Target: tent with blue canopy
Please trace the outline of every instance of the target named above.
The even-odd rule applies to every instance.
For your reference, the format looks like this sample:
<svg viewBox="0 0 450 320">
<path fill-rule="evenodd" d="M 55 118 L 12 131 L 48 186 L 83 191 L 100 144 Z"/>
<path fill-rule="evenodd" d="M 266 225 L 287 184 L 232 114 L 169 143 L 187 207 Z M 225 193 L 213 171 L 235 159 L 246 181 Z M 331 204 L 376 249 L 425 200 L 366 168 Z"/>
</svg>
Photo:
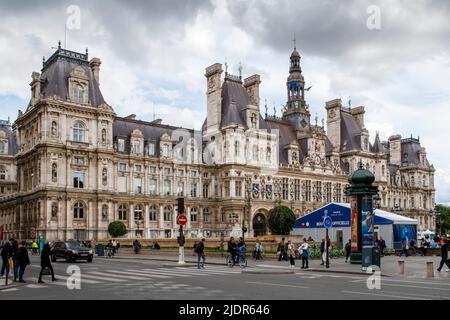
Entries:
<svg viewBox="0 0 450 320">
<path fill-rule="evenodd" d="M 351 230 L 350 217 L 350 204 L 346 203 L 330 203 L 306 215 L 298 218 L 295 223 L 292 235 L 300 235 L 307 238 L 311 238 L 315 241 L 319 241 L 325 237 L 325 229 L 323 223 L 325 215 L 329 216 L 332 220 L 332 228 L 328 231 L 331 241 L 336 242 L 340 248 L 350 239 Z M 374 209 L 375 217 L 374 224 L 376 225 L 374 230 L 376 239 L 383 238 L 388 248 L 400 249 L 402 239 L 405 238 L 409 240 L 413 239 L 417 241 L 417 229 L 418 221 L 416 220 L 379 209 Z"/>
</svg>

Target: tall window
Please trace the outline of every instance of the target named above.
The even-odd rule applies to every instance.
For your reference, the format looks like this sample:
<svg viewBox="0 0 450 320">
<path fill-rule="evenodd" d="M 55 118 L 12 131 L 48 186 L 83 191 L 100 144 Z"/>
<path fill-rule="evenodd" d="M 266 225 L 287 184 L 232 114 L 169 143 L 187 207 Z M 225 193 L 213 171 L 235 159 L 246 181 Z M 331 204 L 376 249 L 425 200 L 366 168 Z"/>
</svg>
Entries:
<svg viewBox="0 0 450 320">
<path fill-rule="evenodd" d="M 123 139 L 118 139 L 117 142 L 117 146 L 118 152 L 125 152 L 125 140 Z"/>
<path fill-rule="evenodd" d="M 305 183 L 305 200 L 306 202 L 310 202 L 311 200 L 311 181 L 309 180 L 308 179 Z"/>
<path fill-rule="evenodd" d="M 332 184 L 331 182 L 327 182 L 326 184 L 325 182 L 325 200 L 327 203 L 332 202 Z"/>
<path fill-rule="evenodd" d="M 190 196 L 194 198 L 197 197 L 197 183 L 193 182 L 191 182 L 190 189 Z"/>
<path fill-rule="evenodd" d="M 171 193 L 171 181 L 169 180 L 164 180 L 163 185 L 163 189 L 164 195 L 170 195 Z"/>
<path fill-rule="evenodd" d="M 141 205 L 136 205 L 134 209 L 134 219 L 140 221 L 144 220 L 143 219 L 143 210 Z"/>
<path fill-rule="evenodd" d="M 184 196 L 184 183 L 180 181 L 177 184 L 177 196 L 182 197 Z"/>
<path fill-rule="evenodd" d="M 254 161 L 258 161 L 258 146 L 254 145 L 256 146 L 253 146 L 253 150 L 252 157 Z"/>
<path fill-rule="evenodd" d="M 271 161 L 271 149 L 272 148 L 268 147 L 266 149 L 266 162 L 270 163 Z"/>
<path fill-rule="evenodd" d="M 295 179 L 294 182 L 294 200 L 296 201 L 300 201 L 301 199 L 301 186 L 300 179 Z"/>
<path fill-rule="evenodd" d="M 164 217 L 164 221 L 172 221 L 172 214 L 173 216 L 172 208 L 169 206 L 165 207 L 164 206 L 163 213 Z"/>
<path fill-rule="evenodd" d="M 81 122 L 76 122 L 73 129 L 73 141 L 78 142 L 84 142 L 85 140 L 85 125 Z"/>
<path fill-rule="evenodd" d="M 135 192 L 138 194 L 142 194 L 142 179 L 140 178 L 136 178 L 134 179 L 135 187 Z"/>
<path fill-rule="evenodd" d="M 169 146 L 166 144 L 164 144 L 162 150 L 162 156 L 164 157 L 168 157 L 169 155 Z"/>
<path fill-rule="evenodd" d="M 241 197 L 242 195 L 242 182 L 240 181 L 236 181 L 235 184 L 235 196 L 237 197 Z"/>
<path fill-rule="evenodd" d="M 191 222 L 197 222 L 197 209 L 195 208 L 191 208 L 190 213 Z"/>
<path fill-rule="evenodd" d="M 85 174 L 84 172 L 74 172 L 74 176 L 73 181 L 74 183 L 73 187 L 78 189 L 82 189 L 84 188 Z"/>
<path fill-rule="evenodd" d="M 235 141 L 235 157 L 238 157 L 239 155 L 240 150 L 239 149 L 239 142 L 237 141 Z"/>
<path fill-rule="evenodd" d="M 4 154 L 6 150 L 5 151 L 6 147 L 5 149 L 5 143 L 4 141 L 0 141 L 0 154 Z"/>
<path fill-rule="evenodd" d="M 382 165 L 382 176 L 385 176 L 385 167 L 386 166 Z"/>
<path fill-rule="evenodd" d="M 155 179 L 151 179 L 149 183 L 149 194 L 152 195 L 156 195 L 157 191 L 157 180 Z"/>
<path fill-rule="evenodd" d="M 102 143 L 105 144 L 106 144 L 107 140 L 107 133 L 106 129 L 102 129 Z"/>
<path fill-rule="evenodd" d="M 80 202 L 76 202 L 74 206 L 74 219 L 84 219 L 84 207 L 83 203 Z"/>
<path fill-rule="evenodd" d="M 128 210 L 127 205 L 123 204 L 121 204 L 118 209 L 118 219 L 122 221 L 128 220 L 127 219 L 127 214 Z"/>
<path fill-rule="evenodd" d="M 337 184 L 336 187 L 336 196 L 337 200 L 335 201 L 339 202 L 342 202 L 342 195 L 341 188 L 341 184 Z"/>
<path fill-rule="evenodd" d="M 155 206 L 151 206 L 149 209 L 149 221 L 156 221 L 157 219 L 157 211 Z"/>
<path fill-rule="evenodd" d="M 251 116 L 251 126 L 252 128 L 256 128 L 257 126 L 257 118 L 256 114 L 253 113 Z"/>
<path fill-rule="evenodd" d="M 84 89 L 82 85 L 78 84 L 76 84 L 74 88 L 74 98 L 75 102 L 79 104 L 83 104 L 84 102 Z"/>
<path fill-rule="evenodd" d="M 230 197 L 230 181 L 225 181 L 224 185 L 225 191 L 225 195 L 226 197 Z"/>
<path fill-rule="evenodd" d="M 132 148 L 132 153 L 135 154 L 140 154 L 141 152 L 141 146 L 140 142 L 136 141 L 134 143 L 133 141 Z"/>
<path fill-rule="evenodd" d="M 208 183 L 204 183 L 203 186 L 203 198 L 209 198 L 209 185 Z"/>
<path fill-rule="evenodd" d="M 210 222 L 210 215 L 209 210 L 208 208 L 204 208 L 203 211 L 203 221 L 206 223 Z"/>
<path fill-rule="evenodd" d="M 120 172 L 126 172 L 127 170 L 127 164 L 125 163 L 119 163 L 119 164 L 118 168 Z"/>
<path fill-rule="evenodd" d="M 284 200 L 288 200 L 289 194 L 289 182 L 288 178 L 283 178 L 282 181 L 282 199 Z"/>
<path fill-rule="evenodd" d="M 1 165 L 3 166 L 0 166 L 0 180 L 6 180 L 6 170 L 5 166 Z"/>
</svg>

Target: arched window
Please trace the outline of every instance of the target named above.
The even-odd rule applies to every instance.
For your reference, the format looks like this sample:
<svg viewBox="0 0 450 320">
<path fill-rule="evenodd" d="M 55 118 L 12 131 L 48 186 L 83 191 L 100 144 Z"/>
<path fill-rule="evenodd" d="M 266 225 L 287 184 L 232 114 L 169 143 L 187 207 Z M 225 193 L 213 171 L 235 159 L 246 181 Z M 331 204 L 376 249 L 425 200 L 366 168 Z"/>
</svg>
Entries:
<svg viewBox="0 0 450 320">
<path fill-rule="evenodd" d="M 52 165 L 52 180 L 53 182 L 57 182 L 58 174 L 57 169 L 57 165 L 58 164 L 54 163 Z"/>
<path fill-rule="evenodd" d="M 195 208 L 191 208 L 190 213 L 191 222 L 197 222 L 197 209 Z"/>
<path fill-rule="evenodd" d="M 0 141 L 0 154 L 2 154 L 6 153 L 5 143 L 4 141 Z"/>
<path fill-rule="evenodd" d="M 149 209 L 149 221 L 156 221 L 157 219 L 157 211 L 155 206 L 151 206 Z"/>
<path fill-rule="evenodd" d="M 128 210 L 127 205 L 123 204 L 121 204 L 118 209 L 118 219 L 123 221 L 127 220 L 127 214 Z"/>
<path fill-rule="evenodd" d="M 74 101 L 79 104 L 83 104 L 84 102 L 84 88 L 82 85 L 78 84 L 77 83 L 74 87 Z"/>
<path fill-rule="evenodd" d="M 253 113 L 251 116 L 251 126 L 252 128 L 256 128 L 257 126 L 257 118 L 256 114 Z"/>
<path fill-rule="evenodd" d="M 80 202 L 76 202 L 74 206 L 74 219 L 84 219 L 84 204 Z"/>
<path fill-rule="evenodd" d="M 86 132 L 85 125 L 81 122 L 76 122 L 73 128 L 73 141 L 76 142 L 84 142 L 85 140 L 85 130 Z"/>
<path fill-rule="evenodd" d="M 6 180 L 6 170 L 5 166 L 1 165 L 0 168 L 0 180 Z"/>
<path fill-rule="evenodd" d="M 134 209 L 134 219 L 140 221 L 144 220 L 143 219 L 143 210 L 141 205 L 136 205 Z"/>
<path fill-rule="evenodd" d="M 209 223 L 210 221 L 210 215 L 209 210 L 208 208 L 204 208 L 203 211 L 203 220 L 205 223 Z"/>
<path fill-rule="evenodd" d="M 170 206 L 166 206 L 165 208 L 164 206 L 163 213 L 164 217 L 164 221 L 172 221 L 172 208 Z"/>
</svg>

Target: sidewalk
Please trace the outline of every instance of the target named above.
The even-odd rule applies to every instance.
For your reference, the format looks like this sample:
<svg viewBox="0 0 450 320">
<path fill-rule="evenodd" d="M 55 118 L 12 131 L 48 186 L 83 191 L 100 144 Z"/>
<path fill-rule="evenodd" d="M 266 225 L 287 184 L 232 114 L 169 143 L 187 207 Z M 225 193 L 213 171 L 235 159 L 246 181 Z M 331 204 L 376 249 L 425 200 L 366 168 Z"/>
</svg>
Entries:
<svg viewBox="0 0 450 320">
<path fill-rule="evenodd" d="M 433 261 L 434 279 L 443 279 L 450 280 L 450 272 L 446 272 L 446 265 L 440 273 L 436 270 L 439 265 L 440 257 L 427 257 L 413 256 L 400 258 L 396 256 L 388 256 L 382 258 L 381 265 L 381 272 L 382 276 L 392 277 L 415 278 L 427 278 L 427 261 Z M 330 269 L 320 265 L 320 260 L 309 260 L 309 269 L 300 269 L 301 265 L 301 260 L 296 260 L 295 272 L 314 272 L 337 273 L 363 275 L 368 275 L 366 272 L 361 270 L 361 265 L 355 265 L 345 262 L 344 258 L 330 259 Z M 149 253 L 143 253 L 137 254 L 122 252 L 116 255 L 113 259 L 124 259 L 156 261 L 167 262 L 166 266 L 179 266 L 178 261 L 178 254 L 162 253 L 155 254 Z M 289 262 L 285 261 L 280 262 L 275 259 L 267 259 L 260 261 L 256 261 L 248 256 L 248 268 L 260 271 L 265 270 L 271 273 L 276 272 L 276 270 L 284 270 L 292 272 L 289 265 Z M 206 255 L 206 263 L 212 265 L 225 265 L 226 257 L 211 256 Z M 197 257 L 187 253 L 185 257 L 186 266 L 191 266 L 197 264 Z M 405 260 L 405 275 L 399 274 L 398 260 Z"/>
<path fill-rule="evenodd" d="M 13 289 L 14 291 L 16 287 L 17 288 L 25 285 L 28 283 L 21 283 L 13 281 L 13 277 L 11 275 L 8 280 L 8 284 L 6 287 L 5 282 L 5 277 L 1 277 L 0 280 L 0 291 L 7 291 Z"/>
</svg>

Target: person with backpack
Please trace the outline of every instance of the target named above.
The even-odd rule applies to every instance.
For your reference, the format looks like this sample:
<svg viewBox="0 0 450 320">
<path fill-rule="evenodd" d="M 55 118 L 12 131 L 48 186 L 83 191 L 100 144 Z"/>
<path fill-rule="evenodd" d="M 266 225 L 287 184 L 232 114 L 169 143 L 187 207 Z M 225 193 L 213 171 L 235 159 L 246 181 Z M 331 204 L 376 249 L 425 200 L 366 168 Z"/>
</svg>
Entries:
<svg viewBox="0 0 450 320">
<path fill-rule="evenodd" d="M 54 271 L 52 267 L 50 259 L 51 253 L 50 245 L 47 242 L 43 247 L 41 254 L 41 271 L 40 271 L 38 283 L 44 283 L 42 280 L 43 273 L 47 268 L 50 272 L 52 277 L 52 282 L 56 281 L 57 279 L 55 278 Z"/>
<path fill-rule="evenodd" d="M 346 243 L 345 247 L 345 251 L 346 255 L 345 262 L 347 263 L 351 253 L 351 239 L 348 239 L 350 240 Z"/>
<path fill-rule="evenodd" d="M 204 251 L 205 247 L 204 245 L 205 239 L 203 238 L 196 246 L 194 250 L 194 251 L 197 255 L 197 265 L 198 269 L 204 269 L 205 261 L 206 259 Z"/>
</svg>

